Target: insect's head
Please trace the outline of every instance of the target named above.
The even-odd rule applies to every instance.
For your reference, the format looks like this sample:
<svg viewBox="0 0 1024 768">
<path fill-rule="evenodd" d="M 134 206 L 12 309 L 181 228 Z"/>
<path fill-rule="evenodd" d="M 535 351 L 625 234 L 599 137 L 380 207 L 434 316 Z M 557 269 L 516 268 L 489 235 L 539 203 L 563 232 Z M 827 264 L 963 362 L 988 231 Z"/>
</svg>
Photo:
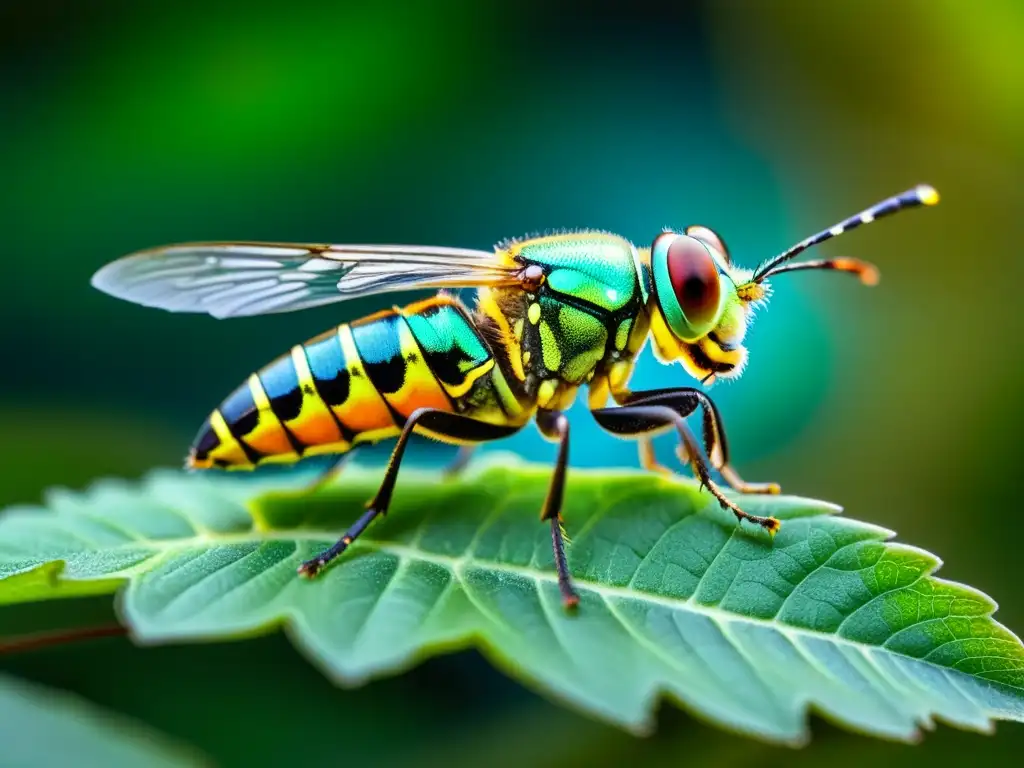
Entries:
<svg viewBox="0 0 1024 768">
<path fill-rule="evenodd" d="M 664 231 L 654 240 L 650 254 L 651 301 L 649 305 L 652 336 L 656 353 L 664 362 L 679 360 L 685 369 L 698 380 L 709 383 L 718 377 L 731 378 L 741 375 L 748 354 L 742 342 L 755 309 L 769 298 L 770 288 L 767 279 L 785 272 L 814 269 L 836 270 L 856 274 L 865 284 L 872 285 L 878 282 L 878 270 L 868 263 L 850 257 L 786 263 L 806 249 L 856 227 L 905 208 L 938 203 L 938 193 L 930 186 L 920 185 L 914 189 L 890 198 L 798 243 L 774 258 L 764 261 L 753 271 L 734 265 L 723 239 L 706 227 L 690 226 L 684 232 Z"/>
</svg>

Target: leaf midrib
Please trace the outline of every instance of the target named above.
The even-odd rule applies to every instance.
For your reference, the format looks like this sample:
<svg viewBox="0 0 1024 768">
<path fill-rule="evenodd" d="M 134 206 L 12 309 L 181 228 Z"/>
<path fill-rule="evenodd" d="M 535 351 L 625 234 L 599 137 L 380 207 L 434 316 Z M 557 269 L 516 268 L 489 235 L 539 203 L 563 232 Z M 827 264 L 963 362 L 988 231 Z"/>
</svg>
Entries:
<svg viewBox="0 0 1024 768">
<path fill-rule="evenodd" d="M 965 674 L 959 670 L 916 657 L 894 651 L 882 645 L 853 641 L 829 632 L 786 624 L 775 620 L 729 612 L 715 606 L 695 602 L 692 596 L 685 598 L 663 596 L 628 586 L 611 585 L 577 577 L 573 581 L 579 588 L 595 593 L 610 607 L 609 599 L 641 601 L 675 610 L 684 610 L 707 617 L 720 626 L 744 622 L 778 631 L 803 654 L 803 650 L 796 639 L 803 636 L 819 638 L 831 643 L 840 644 L 862 653 L 867 647 L 926 664 L 940 670 Z M 474 567 L 521 577 L 539 583 L 557 585 L 556 573 L 531 567 L 475 558 L 468 553 L 456 557 L 431 552 L 400 542 L 384 540 L 365 540 L 353 545 L 352 553 L 377 551 L 393 555 L 401 561 L 411 559 L 427 562 L 446 568 L 465 589 L 464 569 Z M 337 532 L 298 528 L 291 530 L 259 530 L 211 535 L 201 535 L 164 541 L 145 538 L 134 538 L 120 546 L 145 546 L 156 556 L 197 547 L 249 543 L 263 544 L 274 541 L 334 541 Z M 127 577 L 136 572 L 150 570 L 154 564 L 148 559 L 105 577 Z M 473 600 L 479 611 L 490 618 L 490 612 Z M 1023 691 L 1023 686 L 1014 686 L 1000 681 L 996 684 Z M 626 626 L 615 611 L 611 611 L 621 625 Z"/>
</svg>

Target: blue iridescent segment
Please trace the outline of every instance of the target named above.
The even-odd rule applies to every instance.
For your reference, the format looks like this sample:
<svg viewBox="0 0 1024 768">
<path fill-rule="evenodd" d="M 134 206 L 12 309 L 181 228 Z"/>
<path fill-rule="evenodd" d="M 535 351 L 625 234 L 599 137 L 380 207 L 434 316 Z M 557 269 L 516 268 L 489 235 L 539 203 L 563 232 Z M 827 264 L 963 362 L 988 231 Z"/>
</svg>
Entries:
<svg viewBox="0 0 1024 768">
<path fill-rule="evenodd" d="M 256 407 L 250 387 L 246 382 L 237 388 L 222 404 L 219 409 L 225 420 L 229 426 L 236 425 L 255 411 Z"/>
<path fill-rule="evenodd" d="M 259 372 L 259 376 L 265 391 L 271 400 L 288 395 L 299 388 L 298 376 L 290 356 L 283 356 Z"/>
<path fill-rule="evenodd" d="M 401 350 L 398 323 L 400 319 L 400 315 L 392 315 L 375 319 L 371 322 L 351 324 L 352 335 L 361 360 L 368 365 L 387 362 L 396 358 L 401 359 Z"/>
<path fill-rule="evenodd" d="M 346 360 L 337 331 L 333 331 L 318 339 L 307 342 L 304 346 L 308 363 L 314 378 L 319 381 L 327 381 L 335 379 L 347 367 Z"/>
<path fill-rule="evenodd" d="M 406 367 L 401 348 L 399 323 L 404 321 L 398 314 L 376 318 L 364 324 L 360 323 L 352 324 L 351 328 L 354 342 L 367 375 L 377 391 L 383 394 L 397 393 L 402 387 L 405 379 Z"/>
</svg>

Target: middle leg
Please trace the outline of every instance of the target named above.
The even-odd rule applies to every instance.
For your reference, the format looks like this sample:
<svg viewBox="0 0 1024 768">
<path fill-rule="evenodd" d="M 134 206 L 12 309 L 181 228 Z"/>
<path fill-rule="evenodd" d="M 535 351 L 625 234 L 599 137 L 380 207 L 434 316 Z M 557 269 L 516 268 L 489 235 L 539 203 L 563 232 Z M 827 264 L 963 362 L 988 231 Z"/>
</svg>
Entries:
<svg viewBox="0 0 1024 768">
<path fill-rule="evenodd" d="M 553 553 L 563 605 L 569 610 L 578 606 L 579 598 L 573 586 L 567 563 L 565 551 L 565 535 L 562 526 L 561 510 L 563 502 L 565 481 L 568 459 L 569 422 L 565 414 L 559 411 L 539 409 L 535 418 L 538 427 L 543 435 L 550 440 L 557 441 L 559 446 L 555 469 L 544 504 L 541 515 L 541 521 L 550 521 Z"/>
</svg>

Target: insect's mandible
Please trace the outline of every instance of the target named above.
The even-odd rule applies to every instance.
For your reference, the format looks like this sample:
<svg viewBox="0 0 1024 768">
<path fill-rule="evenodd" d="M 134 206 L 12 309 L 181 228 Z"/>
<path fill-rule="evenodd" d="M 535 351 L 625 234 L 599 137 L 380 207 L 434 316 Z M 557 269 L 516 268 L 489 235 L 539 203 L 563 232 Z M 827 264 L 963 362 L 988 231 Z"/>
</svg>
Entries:
<svg viewBox="0 0 1024 768">
<path fill-rule="evenodd" d="M 557 462 L 540 518 L 550 523 L 558 585 L 567 608 L 579 602 L 567 562 L 560 515 L 569 449 L 569 422 L 564 413 L 584 384 L 591 414 L 605 431 L 638 441 L 642 466 L 663 471 L 653 452 L 651 436 L 670 429 L 679 436 L 679 455 L 723 508 L 775 535 L 780 521 L 748 514 L 725 495 L 711 475 L 713 469 L 731 488 L 744 493 L 779 493 L 778 485 L 746 483 L 730 464 L 722 417 L 701 385 L 632 392 L 628 387 L 635 360 L 649 337 L 661 362 L 678 362 L 700 385 L 741 374 L 748 358 L 743 340 L 754 309 L 769 298 L 768 278 L 799 270 L 822 269 L 851 272 L 870 285 L 879 278 L 873 265 L 851 258 L 792 261 L 804 250 L 858 226 L 906 208 L 938 203 L 934 188 L 921 184 L 805 239 L 752 270 L 735 265 L 722 237 L 702 225 L 658 234 L 649 248 L 638 248 L 618 235 L 584 229 L 502 242 L 492 250 L 390 245 L 321 245 L 259 242 L 195 243 L 164 247 L 129 255 L 100 269 L 91 280 L 95 288 L 135 303 L 177 312 L 199 312 L 222 318 L 292 311 L 374 294 L 424 288 L 439 290 L 434 297 L 339 325 L 301 344 L 252 374 L 210 414 L 189 450 L 188 468 L 250 469 L 268 462 L 289 463 L 316 454 L 339 456 L 328 477 L 357 446 L 397 437 L 381 486 L 368 508 L 334 546 L 297 566 L 300 573 L 312 578 L 339 556 L 389 504 L 406 446 L 413 432 L 463 446 L 452 472 L 464 465 L 473 444 L 509 436 L 533 421 L 545 437 L 558 444 Z M 698 408 L 702 410 L 703 446 L 684 422 Z M 475 300 L 465 304 L 449 290 L 475 288 Z"/>
</svg>

